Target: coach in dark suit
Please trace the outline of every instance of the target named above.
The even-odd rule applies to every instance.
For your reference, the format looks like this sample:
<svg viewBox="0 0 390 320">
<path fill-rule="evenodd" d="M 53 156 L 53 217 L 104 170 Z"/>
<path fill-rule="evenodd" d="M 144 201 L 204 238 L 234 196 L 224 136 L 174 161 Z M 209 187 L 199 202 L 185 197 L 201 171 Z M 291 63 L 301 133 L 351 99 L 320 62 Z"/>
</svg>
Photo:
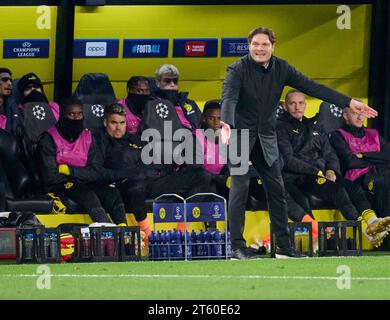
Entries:
<svg viewBox="0 0 390 320">
<path fill-rule="evenodd" d="M 275 130 L 276 116 L 276 111 L 284 86 L 288 85 L 310 95 L 337 105 L 341 107 L 350 107 L 358 112 L 370 117 L 376 116 L 376 111 L 364 104 L 316 82 L 303 75 L 287 62 L 272 55 L 275 45 L 275 36 L 272 30 L 260 27 L 251 31 L 248 36 L 249 54 L 243 57 L 228 67 L 222 91 L 222 109 L 223 131 L 228 132 L 231 127 L 238 130 L 249 129 L 249 158 L 258 172 L 262 180 L 266 191 L 271 224 L 277 239 L 276 258 L 297 257 L 295 251 L 291 246 L 288 235 L 285 193 L 278 156 L 277 139 Z M 232 186 L 229 197 L 229 223 L 231 234 L 233 258 L 242 259 L 252 258 L 252 254 L 246 248 L 243 232 L 245 221 L 245 208 L 241 193 L 240 180 L 237 175 L 232 174 Z"/>
</svg>

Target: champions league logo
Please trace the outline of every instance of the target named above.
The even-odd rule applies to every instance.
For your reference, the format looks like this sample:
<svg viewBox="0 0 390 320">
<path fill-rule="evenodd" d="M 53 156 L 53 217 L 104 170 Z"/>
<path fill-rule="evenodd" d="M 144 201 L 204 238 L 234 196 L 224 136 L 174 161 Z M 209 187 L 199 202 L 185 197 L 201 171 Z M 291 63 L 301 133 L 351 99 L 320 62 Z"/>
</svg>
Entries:
<svg viewBox="0 0 390 320">
<path fill-rule="evenodd" d="M 44 120 L 46 116 L 46 113 L 43 107 L 39 105 L 35 105 L 32 110 L 33 111 L 33 115 L 36 119 L 40 120 Z"/>
<path fill-rule="evenodd" d="M 174 216 L 175 220 L 181 221 L 183 216 L 181 212 L 181 208 L 178 206 L 176 206 L 175 209 L 175 214 Z"/>
<path fill-rule="evenodd" d="M 100 118 L 104 116 L 104 107 L 102 105 L 96 104 L 97 105 L 93 105 L 91 106 L 91 110 L 93 114 L 93 115 Z"/>
<path fill-rule="evenodd" d="M 276 113 L 276 117 L 279 118 L 284 114 L 284 110 L 282 105 L 278 105 Z"/>
<path fill-rule="evenodd" d="M 341 118 L 342 116 L 342 109 L 339 107 L 333 104 L 330 105 L 330 110 L 333 115 L 338 118 Z"/>
<path fill-rule="evenodd" d="M 215 219 L 220 219 L 221 217 L 220 209 L 219 205 L 215 204 L 213 207 L 212 212 L 212 217 Z"/>
<path fill-rule="evenodd" d="M 156 112 L 159 117 L 163 119 L 167 118 L 169 114 L 169 111 L 167 106 L 161 102 L 160 103 L 156 105 Z"/>
</svg>

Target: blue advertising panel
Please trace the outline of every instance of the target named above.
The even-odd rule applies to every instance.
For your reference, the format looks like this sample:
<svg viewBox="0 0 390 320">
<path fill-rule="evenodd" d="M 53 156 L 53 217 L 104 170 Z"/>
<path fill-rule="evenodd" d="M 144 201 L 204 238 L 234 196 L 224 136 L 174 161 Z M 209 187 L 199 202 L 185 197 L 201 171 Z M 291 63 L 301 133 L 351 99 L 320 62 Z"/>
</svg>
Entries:
<svg viewBox="0 0 390 320">
<path fill-rule="evenodd" d="M 49 58 L 49 47 L 50 43 L 49 39 L 3 39 L 3 59 L 10 58 Z"/>
<path fill-rule="evenodd" d="M 187 205 L 187 222 L 210 221 L 221 221 L 225 219 L 225 209 L 224 202 L 189 202 L 185 205 Z"/>
<path fill-rule="evenodd" d="M 222 38 L 221 51 L 221 57 L 228 57 L 241 56 L 245 55 L 249 52 L 248 49 L 248 43 L 246 38 Z"/>
<path fill-rule="evenodd" d="M 218 38 L 197 38 L 195 39 L 174 39 L 173 48 L 173 57 L 217 57 L 218 42 Z"/>
<path fill-rule="evenodd" d="M 123 54 L 123 58 L 145 58 L 164 57 L 168 57 L 168 51 L 169 39 L 124 39 Z"/>
<path fill-rule="evenodd" d="M 118 57 L 119 47 L 119 39 L 75 39 L 74 41 L 73 54 L 74 58 L 114 58 Z"/>
<path fill-rule="evenodd" d="M 153 204 L 153 208 L 154 222 L 184 222 L 184 203 L 158 203 L 154 202 Z"/>
</svg>

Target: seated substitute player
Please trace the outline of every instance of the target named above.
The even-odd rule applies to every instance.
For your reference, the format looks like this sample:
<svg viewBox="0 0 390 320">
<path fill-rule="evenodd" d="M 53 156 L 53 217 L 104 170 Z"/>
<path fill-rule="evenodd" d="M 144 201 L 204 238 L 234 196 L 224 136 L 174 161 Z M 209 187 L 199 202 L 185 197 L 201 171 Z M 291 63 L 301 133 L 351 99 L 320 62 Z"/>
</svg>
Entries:
<svg viewBox="0 0 390 320">
<path fill-rule="evenodd" d="M 390 147 L 375 128 L 364 128 L 364 116 L 356 113 L 349 108 L 343 109 L 343 116 L 345 123 L 342 127 L 331 134 L 330 141 L 337 153 L 341 162 L 345 178 L 360 184 L 363 188 L 373 195 L 374 207 L 379 216 L 384 217 L 389 216 L 390 212 Z"/>
<path fill-rule="evenodd" d="M 3 129 L 17 137 L 20 137 L 22 133 L 21 128 L 22 124 L 19 117 L 19 113 L 16 107 L 10 100 L 10 98 L 13 88 L 12 72 L 7 68 L 0 68 L 0 129 Z"/>
<path fill-rule="evenodd" d="M 148 79 L 144 77 L 140 76 L 135 76 L 130 78 L 127 82 L 127 93 L 128 93 L 126 97 L 117 102 L 121 104 L 126 108 L 126 128 L 127 132 L 135 134 L 141 134 L 141 122 L 143 115 L 143 111 L 146 104 L 150 97 L 150 91 Z"/>
<path fill-rule="evenodd" d="M 41 170 L 44 184 L 47 192 L 51 192 L 60 197 L 66 197 L 72 199 L 86 210 L 94 222 L 111 223 L 107 213 L 109 212 L 112 220 L 116 225 L 126 226 L 126 219 L 124 205 L 118 190 L 98 181 L 100 177 L 99 169 L 101 165 L 101 155 L 94 139 L 90 131 L 83 128 L 83 103 L 76 98 L 72 97 L 62 104 L 59 122 L 42 135 L 38 145 L 38 151 L 41 163 Z"/>
<path fill-rule="evenodd" d="M 286 190 L 289 191 L 289 185 L 295 185 L 307 194 L 312 194 L 333 204 L 343 215 L 348 220 L 361 220 L 363 232 L 374 246 L 379 246 L 387 234 L 390 223 L 390 218 L 378 218 L 373 210 L 360 185 L 345 179 L 340 174 L 339 162 L 335 152 L 330 145 L 328 136 L 317 122 L 315 117 L 311 119 L 304 117 L 306 106 L 305 95 L 297 90 L 291 90 L 286 94 L 285 107 L 287 111 L 280 119 L 277 130 L 278 144 L 284 163 L 283 171 L 286 184 Z M 294 200 L 301 204 L 300 199 L 295 196 Z M 305 208 L 303 203 L 304 211 L 308 211 L 312 208 Z"/>
<path fill-rule="evenodd" d="M 59 106 L 56 102 L 52 101 L 49 102 L 43 88 L 43 85 L 40 78 L 34 73 L 29 73 L 22 76 L 19 80 L 18 85 L 18 89 L 22 98 L 21 103 L 17 106 L 21 110 L 21 114 L 23 117 L 23 105 L 28 102 L 47 102 L 53 113 L 53 114 L 58 122 L 59 116 L 60 111 Z"/>
<path fill-rule="evenodd" d="M 188 92 L 179 92 L 179 70 L 175 66 L 168 64 L 164 64 L 156 71 L 155 76 L 158 89 L 155 93 L 155 97 L 169 100 L 174 105 L 178 116 L 183 125 L 193 131 L 199 124 L 201 116 L 201 112 L 198 106 L 194 100 L 188 99 Z"/>
<path fill-rule="evenodd" d="M 104 120 L 105 130 L 101 130 L 96 136 L 104 161 L 104 167 L 99 169 L 102 179 L 108 183 L 114 183 L 120 190 L 125 203 L 126 211 L 133 213 L 140 226 L 140 230 L 145 231 L 147 238 L 150 232 L 149 224 L 147 219 L 146 202 L 147 199 L 153 199 L 163 194 L 170 194 L 174 193 L 184 197 L 201 192 L 209 192 L 209 177 L 202 167 L 193 165 L 187 165 L 176 172 L 171 165 L 167 165 L 163 171 L 159 165 L 158 170 L 152 165 L 145 165 L 142 161 L 141 155 L 143 144 L 139 136 L 126 132 L 126 108 L 117 102 L 106 107 L 105 111 Z"/>
</svg>

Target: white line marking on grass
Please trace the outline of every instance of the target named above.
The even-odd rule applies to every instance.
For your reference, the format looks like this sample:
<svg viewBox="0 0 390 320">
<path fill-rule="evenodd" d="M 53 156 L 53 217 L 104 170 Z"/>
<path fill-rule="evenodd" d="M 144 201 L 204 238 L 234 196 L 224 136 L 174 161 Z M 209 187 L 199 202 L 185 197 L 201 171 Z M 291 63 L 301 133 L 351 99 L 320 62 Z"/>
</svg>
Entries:
<svg viewBox="0 0 390 320">
<path fill-rule="evenodd" d="M 252 279 L 275 280 L 331 280 L 333 281 L 338 279 L 338 277 L 326 276 L 278 276 L 256 275 L 190 275 L 168 274 L 98 274 L 51 274 L 51 277 L 62 278 L 161 278 L 200 279 L 206 279 L 210 278 L 215 279 Z M 351 277 L 351 280 L 357 281 L 361 280 L 368 281 L 390 281 L 390 277 Z M 37 274 L 0 274 L 0 277 L 7 278 L 26 278 L 37 277 Z"/>
</svg>

